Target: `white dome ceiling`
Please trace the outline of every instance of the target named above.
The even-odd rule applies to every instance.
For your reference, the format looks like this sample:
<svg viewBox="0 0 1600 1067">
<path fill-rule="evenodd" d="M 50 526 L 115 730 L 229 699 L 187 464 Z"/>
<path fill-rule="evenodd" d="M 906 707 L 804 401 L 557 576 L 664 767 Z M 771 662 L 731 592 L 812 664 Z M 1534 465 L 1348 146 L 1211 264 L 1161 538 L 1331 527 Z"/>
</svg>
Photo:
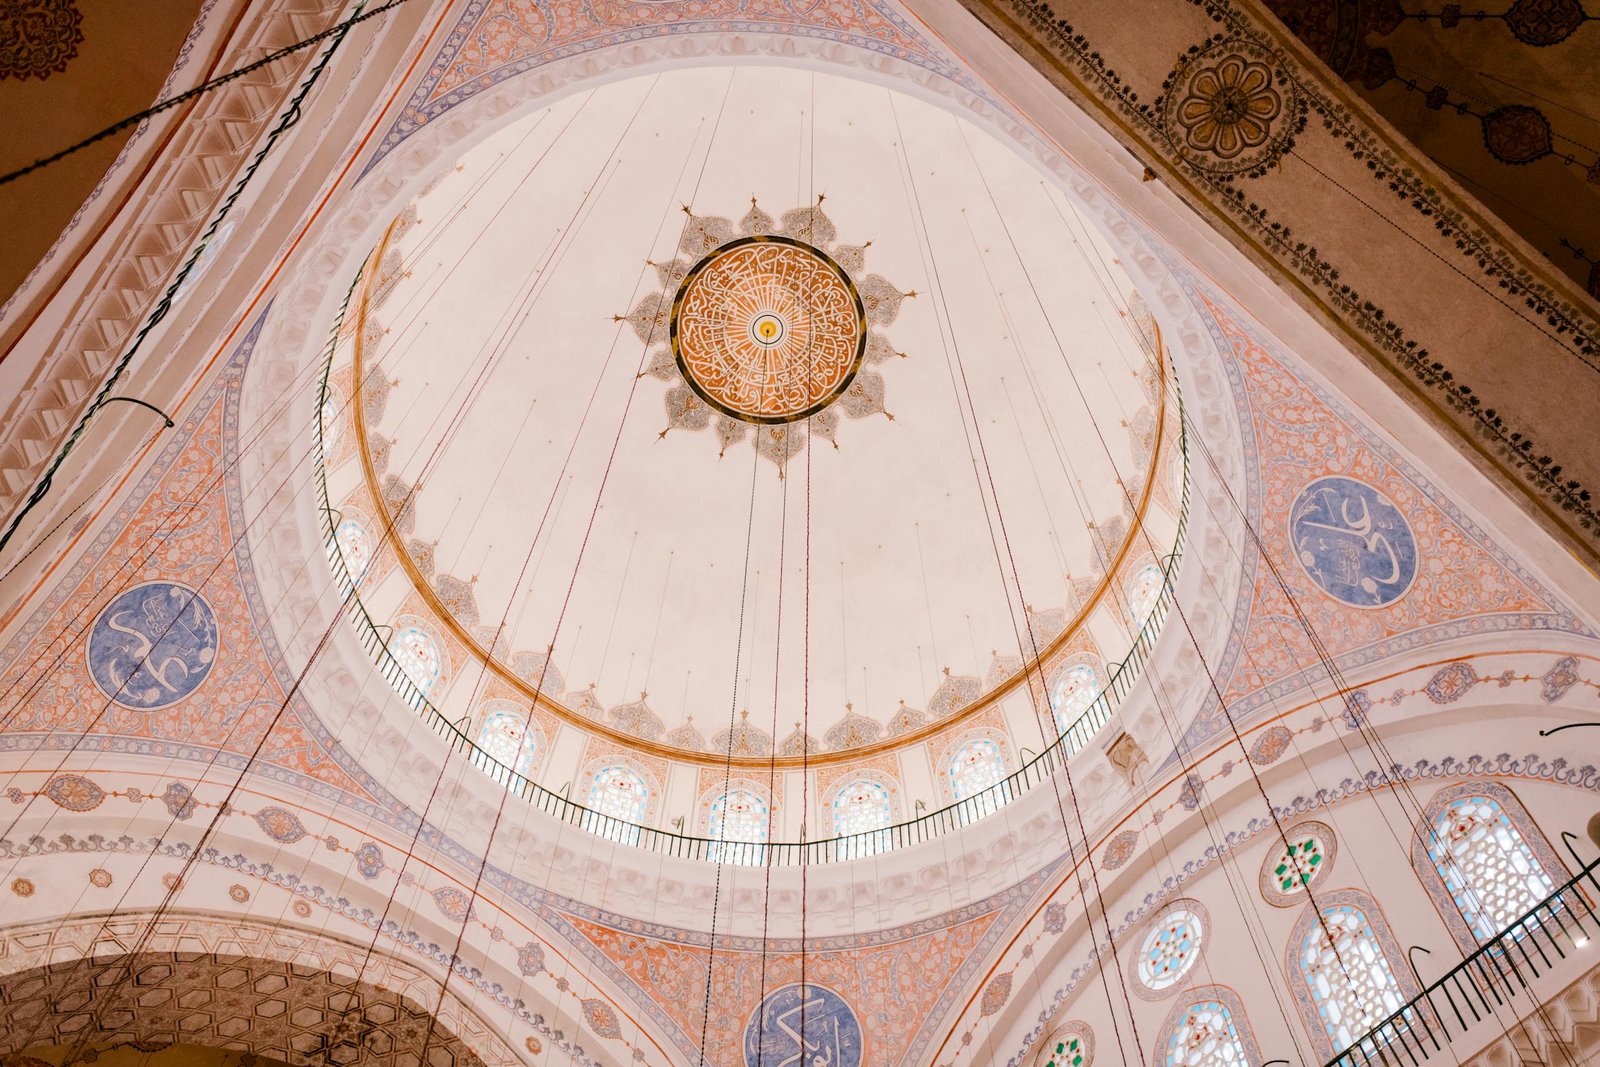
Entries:
<svg viewBox="0 0 1600 1067">
<path fill-rule="evenodd" d="M 964 119 L 899 92 L 810 71 L 746 67 L 680 71 L 611 84 L 496 132 L 419 198 L 416 224 L 393 240 L 406 273 L 371 318 L 385 331 L 363 358 L 395 384 L 369 430 L 391 440 L 386 471 L 420 488 L 411 538 L 433 544 L 436 572 L 471 580 L 481 627 L 506 626 L 502 649 L 554 649 L 569 691 L 592 684 L 606 707 L 647 699 L 669 729 L 691 714 L 709 736 L 741 709 L 782 738 L 807 713 L 815 736 L 853 708 L 885 722 L 900 705 L 925 706 L 942 673 L 984 676 L 993 657 L 1024 653 L 1019 597 L 1035 610 L 1070 606 L 1069 580 L 1102 570 L 1090 525 L 1128 512 L 1119 478 L 1141 484 L 1148 471 L 1128 432 L 1149 401 L 1138 377 L 1150 361 L 1120 309 L 1132 285 L 1063 196 L 1012 150 Z M 724 448 L 715 426 L 669 429 L 669 406 L 686 394 L 681 379 L 659 380 L 665 335 L 646 344 L 625 317 L 652 293 L 674 294 L 683 235 L 735 236 L 753 201 L 774 225 L 823 198 L 815 243 L 834 252 L 863 293 L 916 292 L 871 327 L 902 358 L 868 359 L 857 382 L 882 381 L 881 403 L 861 401 L 787 460 L 754 451 L 758 427 Z"/>
</svg>

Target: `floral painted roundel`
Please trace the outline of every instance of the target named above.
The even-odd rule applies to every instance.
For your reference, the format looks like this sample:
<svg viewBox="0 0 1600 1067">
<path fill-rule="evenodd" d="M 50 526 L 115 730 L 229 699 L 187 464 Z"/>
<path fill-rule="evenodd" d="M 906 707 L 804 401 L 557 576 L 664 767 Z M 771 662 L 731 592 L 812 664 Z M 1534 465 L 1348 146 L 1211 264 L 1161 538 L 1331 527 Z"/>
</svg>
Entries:
<svg viewBox="0 0 1600 1067">
<path fill-rule="evenodd" d="M 867 339 L 865 307 L 852 281 L 835 261 L 817 247 L 775 234 L 740 238 L 715 249 L 688 271 L 675 297 L 670 324 L 671 351 L 684 378 L 699 397 L 721 413 L 749 423 L 768 424 L 798 421 L 819 412 L 845 392 L 861 367 Z"/>
</svg>

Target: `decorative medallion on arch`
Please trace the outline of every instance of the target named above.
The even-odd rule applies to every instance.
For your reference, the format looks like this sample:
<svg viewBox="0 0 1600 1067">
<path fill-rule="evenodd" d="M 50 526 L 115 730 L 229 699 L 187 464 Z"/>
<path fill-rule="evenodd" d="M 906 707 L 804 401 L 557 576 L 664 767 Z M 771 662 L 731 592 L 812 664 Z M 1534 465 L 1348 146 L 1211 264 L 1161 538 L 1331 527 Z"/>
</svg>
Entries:
<svg viewBox="0 0 1600 1067">
<path fill-rule="evenodd" d="M 1185 55 L 1164 83 L 1159 108 L 1167 136 L 1176 151 L 1195 166 L 1220 178 L 1257 177 L 1271 169 L 1292 146 L 1295 137 L 1305 127 L 1307 107 L 1294 81 L 1279 71 L 1277 58 L 1250 40 L 1236 37 L 1211 40 Z"/>
</svg>

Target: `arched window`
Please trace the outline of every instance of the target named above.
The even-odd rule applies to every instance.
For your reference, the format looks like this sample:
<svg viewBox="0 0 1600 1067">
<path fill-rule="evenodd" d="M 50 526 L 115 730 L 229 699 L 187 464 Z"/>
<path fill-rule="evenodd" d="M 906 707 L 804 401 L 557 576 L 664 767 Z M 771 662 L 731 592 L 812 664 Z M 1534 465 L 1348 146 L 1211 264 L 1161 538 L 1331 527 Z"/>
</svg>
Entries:
<svg viewBox="0 0 1600 1067">
<path fill-rule="evenodd" d="M 415 625 L 409 625 L 400 629 L 388 645 L 395 664 L 424 697 L 437 684 L 442 672 L 442 659 L 435 641 L 426 631 Z"/>
<path fill-rule="evenodd" d="M 537 737 L 528 727 L 528 714 L 507 710 L 492 711 L 484 717 L 478 740 L 478 747 L 498 764 L 526 777 L 530 774 L 537 748 Z"/>
<path fill-rule="evenodd" d="M 999 743 L 993 739 L 982 737 L 967 741 L 950 756 L 947 772 L 951 794 L 954 801 L 963 802 L 957 810 L 958 818 L 964 823 L 990 814 L 1011 799 L 1009 787 L 1004 784 L 1006 776 L 1005 760 Z"/>
<path fill-rule="evenodd" d="M 586 803 L 589 812 L 585 819 L 585 829 L 610 839 L 629 844 L 637 844 L 648 809 L 649 788 L 642 775 L 627 766 L 614 764 L 598 768 L 591 782 Z"/>
<path fill-rule="evenodd" d="M 321 426 L 323 457 L 331 457 L 336 449 L 340 434 L 339 412 L 334 397 L 330 394 L 324 401 L 319 410 L 319 417 Z"/>
<path fill-rule="evenodd" d="M 1129 612 L 1136 630 L 1142 629 L 1163 591 L 1165 577 L 1160 567 L 1152 562 L 1140 567 L 1130 579 L 1127 592 Z"/>
<path fill-rule="evenodd" d="M 1351 889 L 1318 894 L 1320 916 L 1308 910 L 1296 924 L 1290 946 L 1291 977 L 1298 976 L 1296 992 L 1309 1027 L 1327 1039 L 1323 1049 L 1331 1058 L 1356 1044 L 1371 1030 L 1401 1008 L 1414 992 L 1414 981 L 1397 976 L 1395 960 L 1398 950 L 1385 930 L 1375 924 L 1373 907 L 1364 895 Z"/>
<path fill-rule="evenodd" d="M 843 784 L 835 792 L 832 803 L 834 834 L 843 839 L 835 843 L 839 859 L 849 859 L 872 854 L 887 847 L 886 835 L 870 833 L 889 827 L 893 817 L 892 803 L 888 786 L 864 777 Z"/>
<path fill-rule="evenodd" d="M 1427 860 L 1473 940 L 1460 939 L 1460 926 L 1452 921 L 1459 940 L 1472 945 L 1490 940 L 1508 928 L 1556 890 L 1555 865 L 1542 860 L 1538 851 L 1549 851 L 1541 836 L 1530 843 L 1511 814 L 1527 819 L 1519 804 L 1503 787 L 1477 783 L 1447 790 L 1430 805 L 1427 814 Z M 1446 920 L 1454 918 L 1446 908 Z"/>
<path fill-rule="evenodd" d="M 359 584 L 371 563 L 373 555 L 371 541 L 363 524 L 354 518 L 347 518 L 340 522 L 335 531 L 335 542 L 352 583 Z"/>
<path fill-rule="evenodd" d="M 711 804 L 709 836 L 719 844 L 713 847 L 711 858 L 715 861 L 745 864 L 757 864 L 763 861 L 770 816 L 767 801 L 750 789 L 734 788 L 716 797 Z"/>
<path fill-rule="evenodd" d="M 1168 908 L 1151 924 L 1140 946 L 1137 971 L 1140 981 L 1148 991 L 1158 994 L 1174 988 L 1190 971 L 1199 958 L 1205 937 L 1205 922 L 1198 907 L 1188 901 Z"/>
<path fill-rule="evenodd" d="M 1094 702 L 1100 694 L 1100 683 L 1093 667 L 1085 663 L 1078 663 L 1063 668 L 1056 675 L 1050 688 L 1049 699 L 1058 735 L 1065 732 Z"/>
<path fill-rule="evenodd" d="M 1196 989 L 1169 1018 L 1163 1029 L 1155 1056 L 1156 1067 L 1244 1067 L 1262 1062 L 1241 1003 L 1232 991 L 1219 986 Z"/>
</svg>

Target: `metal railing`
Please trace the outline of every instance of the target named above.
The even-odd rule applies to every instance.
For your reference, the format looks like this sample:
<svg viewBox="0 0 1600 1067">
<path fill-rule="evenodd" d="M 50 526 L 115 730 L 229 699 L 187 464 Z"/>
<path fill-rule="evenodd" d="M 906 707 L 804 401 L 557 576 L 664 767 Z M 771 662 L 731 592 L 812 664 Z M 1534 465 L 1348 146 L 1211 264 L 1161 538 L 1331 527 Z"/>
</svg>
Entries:
<svg viewBox="0 0 1600 1067">
<path fill-rule="evenodd" d="M 1175 379 L 1170 383 L 1180 416 L 1179 454 L 1184 465 L 1182 496 L 1172 551 L 1158 562 L 1166 579 L 1127 656 L 1115 668 L 1098 697 L 1043 751 L 992 786 L 945 807 L 881 829 L 809 841 L 751 843 L 680 834 L 622 820 L 587 807 L 540 785 L 487 753 L 431 702 L 393 655 L 381 627 L 370 616 L 356 591 L 360 577 L 352 576 L 337 541 L 338 515 L 328 498 L 322 416 L 328 398 L 329 378 L 338 337 L 360 276 L 345 297 L 325 349 L 316 404 L 316 472 L 325 549 L 346 614 L 383 677 L 456 752 L 460 752 L 495 781 L 554 818 L 612 840 L 676 857 L 750 865 L 771 864 L 783 866 L 847 861 L 917 844 L 967 825 L 999 809 L 1053 775 L 1111 719 L 1114 707 L 1130 693 L 1151 653 L 1172 603 L 1174 584 L 1186 534 L 1190 491 L 1186 426 L 1181 419 L 1182 401 Z M 353 383 L 351 404 L 359 402 L 361 383 Z"/>
<path fill-rule="evenodd" d="M 1513 1023 L 1519 1015 L 1512 1000 L 1524 991 L 1537 1003 L 1538 997 L 1529 984 L 1600 933 L 1600 919 L 1585 888 L 1600 891 L 1595 875 L 1600 859 L 1596 859 L 1496 936 L 1485 943 L 1327 1063 L 1326 1067 L 1414 1066 L 1432 1054 L 1443 1051 L 1454 1038 L 1501 1009 L 1513 1009 Z"/>
</svg>

